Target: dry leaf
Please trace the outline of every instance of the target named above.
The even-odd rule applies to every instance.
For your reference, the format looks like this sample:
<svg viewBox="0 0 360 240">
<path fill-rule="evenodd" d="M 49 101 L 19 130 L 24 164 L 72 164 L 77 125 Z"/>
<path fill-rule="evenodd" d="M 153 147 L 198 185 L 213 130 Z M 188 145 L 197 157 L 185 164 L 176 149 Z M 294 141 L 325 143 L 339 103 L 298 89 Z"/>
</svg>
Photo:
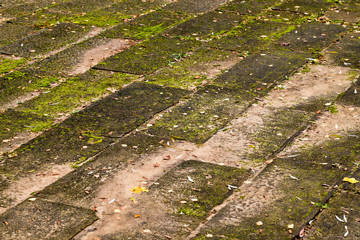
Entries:
<svg viewBox="0 0 360 240">
<path fill-rule="evenodd" d="M 263 225 L 263 222 L 259 221 L 255 223 L 257 224 L 255 225 L 259 226 Z"/>
<path fill-rule="evenodd" d="M 146 188 L 138 186 L 139 187 L 132 188 L 131 191 L 135 193 L 147 192 L 150 191 Z"/>
<path fill-rule="evenodd" d="M 137 218 L 141 217 L 140 216 L 139 214 L 136 214 L 132 217 Z"/>
<path fill-rule="evenodd" d="M 170 155 L 166 155 L 168 156 L 163 156 L 163 160 L 170 160 L 171 156 L 170 158 Z"/>
<path fill-rule="evenodd" d="M 293 229 L 294 228 L 294 224 L 288 224 L 287 227 L 289 229 Z"/>
<path fill-rule="evenodd" d="M 346 177 L 343 179 L 343 181 L 348 182 L 354 184 L 358 182 L 360 182 L 354 178 L 350 178 Z"/>
</svg>

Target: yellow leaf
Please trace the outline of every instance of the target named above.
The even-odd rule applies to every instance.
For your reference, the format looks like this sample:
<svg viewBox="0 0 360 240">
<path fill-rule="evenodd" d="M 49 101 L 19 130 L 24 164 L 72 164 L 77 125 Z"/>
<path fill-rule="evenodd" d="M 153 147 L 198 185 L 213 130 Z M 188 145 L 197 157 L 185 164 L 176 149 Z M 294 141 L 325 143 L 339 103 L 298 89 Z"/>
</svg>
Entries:
<svg viewBox="0 0 360 240">
<path fill-rule="evenodd" d="M 360 182 L 354 178 L 350 178 L 346 177 L 343 179 L 343 181 L 355 184 L 355 183 Z"/>
<path fill-rule="evenodd" d="M 146 188 L 142 187 L 138 186 L 140 187 L 136 187 L 132 189 L 130 190 L 135 193 L 147 192 L 150 191 Z"/>
<path fill-rule="evenodd" d="M 251 148 L 255 148 L 257 147 L 251 144 L 249 145 Z"/>
</svg>

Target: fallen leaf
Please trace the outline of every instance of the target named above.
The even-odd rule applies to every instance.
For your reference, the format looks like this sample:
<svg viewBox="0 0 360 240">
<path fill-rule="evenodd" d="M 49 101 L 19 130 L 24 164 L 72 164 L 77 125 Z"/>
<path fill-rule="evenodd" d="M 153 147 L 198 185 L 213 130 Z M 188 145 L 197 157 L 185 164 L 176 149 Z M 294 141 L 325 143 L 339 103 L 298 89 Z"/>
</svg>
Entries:
<svg viewBox="0 0 360 240">
<path fill-rule="evenodd" d="M 138 214 L 133 215 L 134 218 L 139 218 L 141 216 Z"/>
<path fill-rule="evenodd" d="M 360 182 L 354 178 L 350 178 L 346 177 L 343 179 L 343 181 L 348 182 L 354 184 L 358 182 Z"/>
<path fill-rule="evenodd" d="M 8 223 L 9 222 L 4 221 L 3 222 L 7 227 Z"/>
<path fill-rule="evenodd" d="M 163 158 L 161 159 L 166 160 L 170 160 L 171 156 L 170 158 L 170 155 L 166 155 L 168 156 L 163 156 Z"/>
<path fill-rule="evenodd" d="M 289 229 L 293 229 L 294 228 L 294 224 L 288 224 L 287 227 Z"/>
<path fill-rule="evenodd" d="M 157 167 L 161 166 L 160 165 L 159 163 L 156 163 L 152 166 Z"/>
<path fill-rule="evenodd" d="M 344 220 L 343 220 L 336 215 L 335 214 L 336 219 L 341 222 L 344 222 Z"/>
<path fill-rule="evenodd" d="M 193 183 L 194 183 L 194 180 L 189 176 L 187 176 L 188 180 Z"/>
<path fill-rule="evenodd" d="M 27 200 L 31 201 L 35 201 L 37 199 L 35 198 L 30 198 Z"/>
<path fill-rule="evenodd" d="M 146 188 L 138 186 L 139 187 L 132 188 L 131 191 L 135 193 L 148 192 L 149 191 L 148 188 Z"/>
<path fill-rule="evenodd" d="M 120 213 L 122 211 L 119 209 L 114 209 L 115 214 L 116 213 Z"/>
<path fill-rule="evenodd" d="M 151 230 L 150 229 L 146 229 L 142 231 L 145 233 L 151 233 Z"/>
<path fill-rule="evenodd" d="M 298 178 L 293 176 L 290 174 L 289 175 L 290 177 L 295 180 L 300 180 Z"/>
</svg>

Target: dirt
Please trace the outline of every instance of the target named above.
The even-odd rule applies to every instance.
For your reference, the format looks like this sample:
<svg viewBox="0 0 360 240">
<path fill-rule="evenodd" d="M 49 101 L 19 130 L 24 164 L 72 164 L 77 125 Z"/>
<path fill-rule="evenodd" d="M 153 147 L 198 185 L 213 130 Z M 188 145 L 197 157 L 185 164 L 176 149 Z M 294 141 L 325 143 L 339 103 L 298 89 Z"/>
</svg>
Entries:
<svg viewBox="0 0 360 240">
<path fill-rule="evenodd" d="M 0 208 L 0 214 L 4 212 L 8 209 L 16 205 L 30 197 L 32 192 L 33 193 L 41 190 L 73 170 L 75 170 L 68 165 L 51 165 L 47 171 L 34 173 L 13 183 L 4 191 L 4 195 L 5 195 L 12 199 L 11 205 L 7 208 Z"/>
<path fill-rule="evenodd" d="M 80 62 L 78 63 L 70 73 L 70 75 L 75 75 L 80 74 L 85 72 L 105 59 L 118 53 L 136 44 L 136 42 L 128 39 L 111 39 L 110 41 L 103 45 L 98 46 L 89 50 L 85 52 L 81 58 Z"/>
</svg>

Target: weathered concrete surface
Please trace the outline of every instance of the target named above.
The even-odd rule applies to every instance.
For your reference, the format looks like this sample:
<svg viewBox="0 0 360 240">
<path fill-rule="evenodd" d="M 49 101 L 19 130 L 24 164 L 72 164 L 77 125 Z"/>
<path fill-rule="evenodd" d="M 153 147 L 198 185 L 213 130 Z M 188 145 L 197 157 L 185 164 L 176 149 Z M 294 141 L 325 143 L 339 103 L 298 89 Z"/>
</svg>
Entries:
<svg viewBox="0 0 360 240">
<path fill-rule="evenodd" d="M 343 199 L 349 206 L 358 200 L 359 183 L 351 184 L 343 181 L 343 177 L 353 177 L 358 180 L 360 111 L 358 98 L 359 6 L 357 1 L 326 1 L 318 0 L 274 1 L 141 0 L 111 1 L 51 0 L 4 0 L 0 10 L 0 47 L 4 55 L 0 56 L 0 138 L 0 184 L 0 237 L 6 239 L 172 239 L 288 239 L 305 234 L 306 239 L 327 239 L 347 235 L 343 223 L 330 216 L 341 209 Z M 347 213 L 349 238 L 357 238 L 356 221 L 357 208 L 355 204 Z"/>
<path fill-rule="evenodd" d="M 2 239 L 69 239 L 88 225 L 98 219 L 92 210 L 88 209 L 79 208 L 63 204 L 44 201 L 30 198 L 4 214 L 0 215 L 0 217 L 3 223 L 0 227 L 0 235 Z"/>
</svg>

